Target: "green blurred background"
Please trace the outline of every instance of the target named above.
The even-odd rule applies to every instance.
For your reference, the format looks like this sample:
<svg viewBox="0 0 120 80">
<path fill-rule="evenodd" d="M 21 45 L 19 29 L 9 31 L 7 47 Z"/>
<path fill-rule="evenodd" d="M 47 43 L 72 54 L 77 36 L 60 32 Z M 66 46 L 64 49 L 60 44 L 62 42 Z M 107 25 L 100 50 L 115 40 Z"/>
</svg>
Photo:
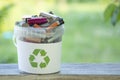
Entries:
<svg viewBox="0 0 120 80">
<path fill-rule="evenodd" d="M 42 11 L 52 11 L 56 14 L 64 18 L 65 22 L 65 32 L 63 37 L 62 56 L 62 62 L 65 63 L 98 63 L 113 62 L 115 63 L 120 62 L 120 23 L 118 23 L 114 28 L 110 23 L 110 22 L 105 23 L 103 16 L 103 13 L 108 4 L 111 3 L 111 0 L 0 0 L 0 63 L 17 63 L 17 53 L 16 48 L 13 44 L 12 39 L 13 31 L 15 22 L 22 19 L 21 18 L 22 16 L 27 15 L 38 14 Z"/>
</svg>

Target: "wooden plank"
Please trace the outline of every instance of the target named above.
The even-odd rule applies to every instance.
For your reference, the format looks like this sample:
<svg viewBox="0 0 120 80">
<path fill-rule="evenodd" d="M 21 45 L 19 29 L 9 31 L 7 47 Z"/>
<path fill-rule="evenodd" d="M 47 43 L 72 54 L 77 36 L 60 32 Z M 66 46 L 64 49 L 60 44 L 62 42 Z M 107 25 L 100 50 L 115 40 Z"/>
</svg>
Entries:
<svg viewBox="0 0 120 80">
<path fill-rule="evenodd" d="M 120 80 L 120 76 L 100 76 L 96 75 L 98 76 L 95 76 L 91 75 L 93 76 L 85 75 L 79 75 L 81 76 L 76 75 L 72 76 L 74 75 L 66 75 L 68 76 L 64 75 L 59 76 L 61 75 L 57 76 L 59 75 L 30 75 L 24 76 L 26 75 L 22 76 L 0 76 L 0 80 Z"/>
<path fill-rule="evenodd" d="M 67 75 L 71 74 L 75 75 L 73 74 L 78 75 L 84 75 L 82 74 L 87 75 L 120 75 L 120 64 L 63 64 L 61 65 L 61 69 L 60 73 L 57 74 L 66 74 L 64 75 L 68 74 Z M 21 75 L 18 69 L 18 65 L 16 64 L 0 64 L 0 75 Z"/>
<path fill-rule="evenodd" d="M 58 73 L 46 75 L 37 75 L 29 74 L 21 73 L 19 72 L 17 64 L 0 64 L 0 80 L 15 80 L 13 79 L 18 80 L 120 80 L 120 64 L 62 64 L 61 67 L 61 71 Z"/>
</svg>

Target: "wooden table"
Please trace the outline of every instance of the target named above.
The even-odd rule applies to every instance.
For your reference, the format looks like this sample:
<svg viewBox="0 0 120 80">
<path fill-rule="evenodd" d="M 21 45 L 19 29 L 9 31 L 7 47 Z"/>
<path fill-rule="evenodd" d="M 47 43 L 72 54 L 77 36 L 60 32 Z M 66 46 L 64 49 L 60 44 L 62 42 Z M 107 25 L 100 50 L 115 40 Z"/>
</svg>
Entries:
<svg viewBox="0 0 120 80">
<path fill-rule="evenodd" d="M 53 74 L 41 75 L 36 75 L 30 74 L 20 73 L 18 69 L 18 65 L 16 64 L 0 64 L 0 80 L 120 80 L 120 64 L 62 64 L 61 67 L 61 71 L 58 73 Z"/>
</svg>

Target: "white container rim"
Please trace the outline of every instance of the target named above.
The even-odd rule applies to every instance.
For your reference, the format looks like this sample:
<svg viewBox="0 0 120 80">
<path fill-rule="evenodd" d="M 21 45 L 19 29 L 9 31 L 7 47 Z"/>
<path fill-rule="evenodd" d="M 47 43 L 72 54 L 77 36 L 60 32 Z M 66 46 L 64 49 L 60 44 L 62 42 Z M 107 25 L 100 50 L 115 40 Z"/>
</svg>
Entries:
<svg viewBox="0 0 120 80">
<path fill-rule="evenodd" d="M 53 43 L 39 43 L 29 42 L 18 39 L 17 38 L 18 41 L 29 44 L 40 45 L 48 45 L 49 44 L 50 45 L 58 43 L 61 43 L 62 41 L 57 42 Z"/>
</svg>

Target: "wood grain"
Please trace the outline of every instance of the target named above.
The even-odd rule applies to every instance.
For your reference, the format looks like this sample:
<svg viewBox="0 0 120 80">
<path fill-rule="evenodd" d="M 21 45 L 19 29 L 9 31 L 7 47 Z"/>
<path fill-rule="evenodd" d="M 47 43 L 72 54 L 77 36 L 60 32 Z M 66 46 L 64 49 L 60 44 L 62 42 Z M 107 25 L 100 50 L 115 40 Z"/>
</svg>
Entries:
<svg viewBox="0 0 120 80">
<path fill-rule="evenodd" d="M 18 70 L 18 65 L 16 64 L 0 64 L 0 80 L 120 80 L 120 64 L 62 64 L 61 67 L 61 71 L 58 73 L 43 75 L 38 75 L 23 73 Z"/>
</svg>

